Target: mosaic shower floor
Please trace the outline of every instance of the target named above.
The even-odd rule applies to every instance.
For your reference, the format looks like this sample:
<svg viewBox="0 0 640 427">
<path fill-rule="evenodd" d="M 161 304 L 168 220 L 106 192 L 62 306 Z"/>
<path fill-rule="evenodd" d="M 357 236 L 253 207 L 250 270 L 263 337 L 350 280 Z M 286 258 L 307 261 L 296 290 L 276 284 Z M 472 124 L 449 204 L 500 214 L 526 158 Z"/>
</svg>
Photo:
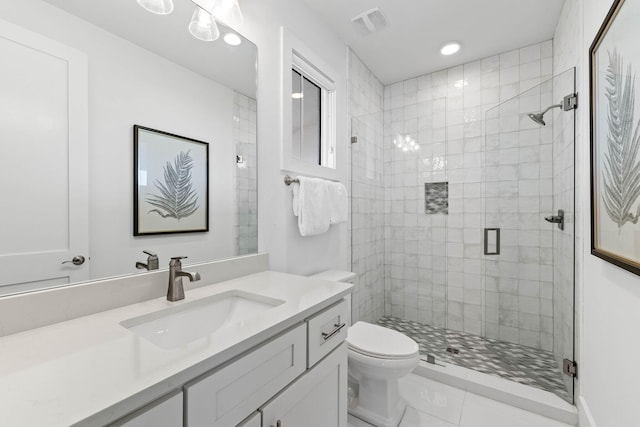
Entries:
<svg viewBox="0 0 640 427">
<path fill-rule="evenodd" d="M 552 353 L 521 345 L 490 339 L 486 339 L 479 336 L 434 327 L 403 319 L 385 316 L 378 320 L 377 324 L 402 332 L 416 341 L 419 345 L 422 360 L 426 360 L 427 354 L 435 355 L 436 359 L 484 373 L 500 377 L 551 392 L 571 403 L 572 399 L 566 389 L 561 372 Z M 446 351 L 448 347 L 459 350 L 457 355 Z"/>
</svg>

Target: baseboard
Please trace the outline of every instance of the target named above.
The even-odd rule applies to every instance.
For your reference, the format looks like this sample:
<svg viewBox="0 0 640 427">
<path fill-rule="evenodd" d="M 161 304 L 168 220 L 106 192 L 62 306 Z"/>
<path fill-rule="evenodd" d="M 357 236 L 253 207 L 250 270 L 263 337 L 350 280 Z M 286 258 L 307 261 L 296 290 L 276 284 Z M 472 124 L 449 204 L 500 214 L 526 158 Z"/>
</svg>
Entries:
<svg viewBox="0 0 640 427">
<path fill-rule="evenodd" d="M 583 396 L 579 396 L 577 402 L 578 413 L 579 419 L 579 427 L 597 427 L 596 423 L 591 412 L 587 403 Z"/>
</svg>

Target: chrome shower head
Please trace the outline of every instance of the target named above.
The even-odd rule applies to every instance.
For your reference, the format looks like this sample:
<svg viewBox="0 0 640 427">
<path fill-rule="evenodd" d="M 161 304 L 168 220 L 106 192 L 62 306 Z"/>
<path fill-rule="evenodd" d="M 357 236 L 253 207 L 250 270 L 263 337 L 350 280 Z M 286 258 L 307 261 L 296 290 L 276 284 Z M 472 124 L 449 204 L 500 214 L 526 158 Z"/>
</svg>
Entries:
<svg viewBox="0 0 640 427">
<path fill-rule="evenodd" d="M 543 126 L 547 125 L 543 119 L 544 113 L 527 113 L 528 117 L 535 122 Z"/>
<path fill-rule="evenodd" d="M 538 113 L 529 113 L 527 114 L 529 118 L 538 124 L 545 126 L 546 124 L 543 118 L 545 113 L 551 109 L 554 108 L 561 108 L 563 104 L 557 104 L 550 106 L 543 111 Z"/>
</svg>

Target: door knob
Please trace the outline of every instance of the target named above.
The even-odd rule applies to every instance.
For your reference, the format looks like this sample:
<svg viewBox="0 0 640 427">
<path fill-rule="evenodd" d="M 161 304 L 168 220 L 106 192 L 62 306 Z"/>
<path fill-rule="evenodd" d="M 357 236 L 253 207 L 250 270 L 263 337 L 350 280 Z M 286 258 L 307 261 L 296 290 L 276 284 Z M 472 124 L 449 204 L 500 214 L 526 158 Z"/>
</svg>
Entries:
<svg viewBox="0 0 640 427">
<path fill-rule="evenodd" d="M 79 256 L 74 256 L 72 260 L 63 261 L 61 264 L 70 263 L 72 263 L 77 266 L 84 264 L 85 260 L 85 257 L 81 255 L 77 255 Z"/>
</svg>

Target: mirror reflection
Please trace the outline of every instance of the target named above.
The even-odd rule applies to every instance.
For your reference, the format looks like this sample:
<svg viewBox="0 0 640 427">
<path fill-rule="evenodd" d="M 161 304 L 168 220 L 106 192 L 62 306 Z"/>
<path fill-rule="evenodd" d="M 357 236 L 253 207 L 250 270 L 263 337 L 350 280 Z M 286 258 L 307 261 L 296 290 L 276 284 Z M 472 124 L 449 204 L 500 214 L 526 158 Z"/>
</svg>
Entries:
<svg viewBox="0 0 640 427">
<path fill-rule="evenodd" d="M 210 42 L 195 38 L 189 30 L 195 8 L 191 0 L 173 0 L 174 10 L 166 16 L 148 12 L 135 1 L 86 0 L 0 0 L 0 51 L 4 59 L 0 72 L 0 137 L 5 153 L 0 160 L 0 175 L 5 199 L 13 207 L 0 213 L 0 296 L 83 281 L 145 271 L 151 267 L 166 268 L 171 256 L 185 256 L 193 263 L 257 252 L 256 129 L 256 71 L 257 49 L 251 42 L 220 22 L 215 23 L 220 37 Z M 208 143 L 209 152 L 209 232 L 183 234 L 134 236 L 133 215 L 133 128 L 135 124 Z M 237 38 L 229 44 L 223 40 Z"/>
</svg>

